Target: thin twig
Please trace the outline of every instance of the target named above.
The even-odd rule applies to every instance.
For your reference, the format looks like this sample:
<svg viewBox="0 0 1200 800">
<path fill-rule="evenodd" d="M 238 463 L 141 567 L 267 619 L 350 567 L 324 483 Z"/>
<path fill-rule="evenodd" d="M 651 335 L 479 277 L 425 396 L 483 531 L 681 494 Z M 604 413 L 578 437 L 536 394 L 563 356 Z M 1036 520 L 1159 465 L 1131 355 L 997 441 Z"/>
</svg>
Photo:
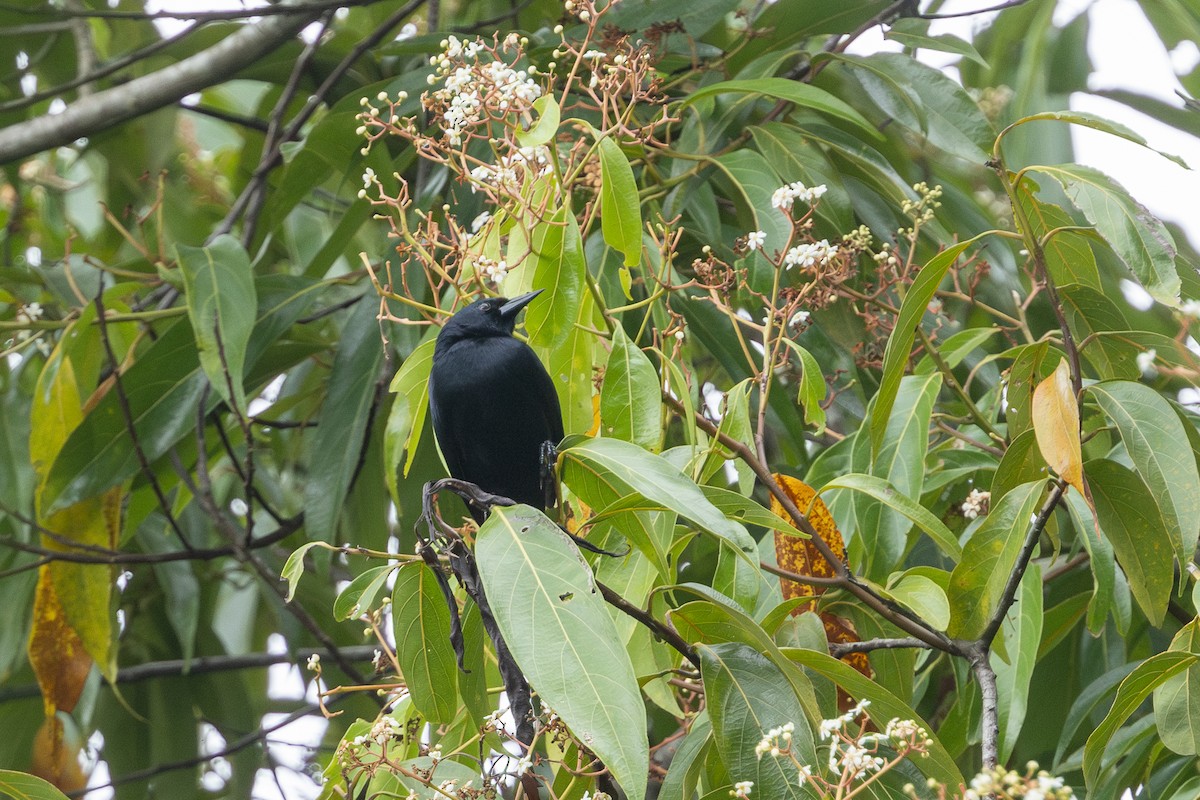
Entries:
<svg viewBox="0 0 1200 800">
<path fill-rule="evenodd" d="M 942 14 L 917 14 L 916 16 L 922 19 L 950 19 L 1001 11 L 1011 8 L 1023 5 L 1030 0 L 1009 0 L 996 5 L 975 10 Z"/>
<path fill-rule="evenodd" d="M 613 589 L 596 580 L 596 585 L 600 590 L 603 597 L 608 603 L 645 626 L 656 636 L 679 652 L 699 670 L 701 666 L 699 657 L 693 648 L 670 626 L 657 620 L 647 611 L 629 602 Z"/>
<path fill-rule="evenodd" d="M 249 182 L 238 197 L 224 219 L 215 228 L 209 240 L 230 231 L 234 223 L 245 211 L 258 182 L 265 180 L 266 175 L 281 161 L 280 145 L 294 139 L 341 77 L 369 50 L 381 42 L 393 28 L 401 23 L 423 4 L 426 0 L 412 0 L 390 16 L 367 37 L 356 45 L 330 73 L 317 89 L 312 93 L 303 109 L 294 117 L 269 153 L 265 153 Z"/>
<path fill-rule="evenodd" d="M 293 67 L 287 83 L 284 87 L 268 119 L 268 126 L 262 150 L 261 159 L 269 160 L 281 143 L 279 139 L 284 115 L 296 94 L 302 77 L 308 69 L 321 44 L 328 27 L 333 12 L 329 11 L 322 17 L 320 30 L 306 45 Z M 250 185 L 252 193 L 243 220 L 242 245 L 249 250 L 253 241 L 259 217 L 265 205 L 267 193 L 264 174 L 263 180 L 251 181 Z"/>
<path fill-rule="evenodd" d="M 140 441 L 128 397 L 125 391 L 121 375 L 121 364 L 117 359 L 109 336 L 102 297 L 104 285 L 102 280 L 94 300 L 102 343 L 111 368 L 119 406 L 141 470 L 155 495 L 161 510 L 175 535 L 186 550 L 194 549 L 183 532 L 171 509 L 171 505 L 152 468 Z"/>
</svg>

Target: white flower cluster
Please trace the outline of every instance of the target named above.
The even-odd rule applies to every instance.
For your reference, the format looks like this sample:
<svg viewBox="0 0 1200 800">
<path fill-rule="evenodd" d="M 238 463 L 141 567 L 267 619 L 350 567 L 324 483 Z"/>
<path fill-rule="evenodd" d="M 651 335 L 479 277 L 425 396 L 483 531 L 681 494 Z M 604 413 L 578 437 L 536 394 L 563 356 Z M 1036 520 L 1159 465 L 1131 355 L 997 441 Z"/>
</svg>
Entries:
<svg viewBox="0 0 1200 800">
<path fill-rule="evenodd" d="M 939 185 L 930 187 L 926 182 L 922 181 L 912 185 L 912 189 L 918 194 L 918 200 L 905 200 L 901 205 L 901 212 L 912 219 L 917 223 L 925 223 L 931 221 L 935 215 L 935 210 L 941 206 L 940 199 L 943 194 L 943 188 Z"/>
<path fill-rule="evenodd" d="M 790 211 L 797 200 L 811 205 L 825 194 L 827 190 L 827 186 L 823 184 L 807 188 L 801 181 L 796 181 L 779 188 L 773 192 L 771 201 L 772 206 L 783 211 Z"/>
<path fill-rule="evenodd" d="M 586 22 L 591 19 L 592 14 L 588 7 L 588 4 L 574 0 L 565 0 L 564 5 L 565 10 L 569 13 L 576 15 L 581 21 Z"/>
<path fill-rule="evenodd" d="M 1185 299 L 1179 307 L 1179 311 L 1186 316 L 1193 318 L 1200 318 L 1200 300 L 1194 299 Z"/>
<path fill-rule="evenodd" d="M 789 722 L 781 726 L 773 728 L 767 732 L 756 746 L 755 751 L 757 758 L 761 759 L 764 754 L 769 754 L 774 757 L 778 757 L 781 753 L 789 748 L 795 728 L 794 723 Z"/>
<path fill-rule="evenodd" d="M 840 716 L 836 718 L 823 720 L 819 725 L 818 731 L 822 741 L 829 739 L 835 733 L 839 731 L 847 724 L 864 715 L 865 710 L 869 707 L 870 701 L 864 699 Z"/>
<path fill-rule="evenodd" d="M 931 741 L 921 726 L 913 720 L 893 718 L 888 723 L 885 729 L 884 736 L 896 743 L 912 740 L 916 737 L 921 737 L 927 741 Z"/>
<path fill-rule="evenodd" d="M 27 325 L 42 318 L 44 314 L 43 307 L 37 302 L 22 305 L 15 315 L 14 321 L 19 324 Z M 33 335 L 33 331 L 29 329 L 23 329 L 16 332 L 16 337 L 17 341 L 26 341 Z"/>
<path fill-rule="evenodd" d="M 962 795 L 962 800 L 981 800 L 992 797 L 1008 800 L 1012 798 L 1023 798 L 1023 800 L 1075 800 L 1075 795 L 1072 789 L 1064 784 L 1063 779 L 1038 768 L 1037 763 L 1031 761 L 1027 766 L 1027 775 L 1022 775 L 1015 771 L 998 768 L 980 773 L 971 779 L 970 786 Z"/>
<path fill-rule="evenodd" d="M 431 86 L 442 82 L 442 87 L 432 92 L 429 98 L 441 106 L 440 120 L 448 145 L 457 146 L 462 144 L 464 134 L 482 123 L 492 113 L 525 112 L 542 93 L 542 87 L 531 78 L 532 70 L 517 70 L 511 65 L 495 59 L 481 63 L 480 55 L 488 51 L 482 40 L 466 41 L 451 36 L 441 42 L 442 52 L 429 58 L 436 70 L 428 79 Z"/>
<path fill-rule="evenodd" d="M 961 509 L 963 516 L 967 519 L 972 520 L 977 518 L 982 515 L 987 513 L 990 500 L 990 492 L 976 489 L 972 489 L 962 504 Z"/>
<path fill-rule="evenodd" d="M 751 251 L 755 251 L 764 247 L 766 235 L 761 229 L 747 234 L 746 243 L 747 248 Z"/>
<path fill-rule="evenodd" d="M 734 784 L 734 788 L 729 792 L 732 797 L 743 799 L 750 797 L 754 785 L 754 781 L 739 781 Z"/>
<path fill-rule="evenodd" d="M 1142 352 L 1138 353 L 1135 359 L 1139 371 L 1144 374 L 1148 373 L 1152 375 L 1156 372 L 1154 365 L 1157 354 L 1156 349 L 1151 348 Z"/>
<path fill-rule="evenodd" d="M 479 274 L 495 286 L 503 281 L 508 274 L 509 268 L 505 260 L 501 260 L 497 261 L 485 256 L 481 256 L 477 259 L 476 268 Z"/>
<path fill-rule="evenodd" d="M 368 733 L 355 737 L 352 741 L 352 746 L 357 747 L 368 746 L 373 743 L 382 746 L 390 739 L 400 735 L 402 731 L 402 727 L 398 720 L 390 716 L 384 716 L 376 721 Z"/>
<path fill-rule="evenodd" d="M 495 165 L 482 164 L 473 168 L 470 173 L 471 179 L 475 182 L 515 193 L 527 178 L 544 176 L 551 171 L 549 150 L 545 145 L 534 147 L 522 147 L 501 158 L 499 164 Z M 472 183 L 472 192 L 478 188 Z"/>
<path fill-rule="evenodd" d="M 799 244 L 789 250 L 784 258 L 785 268 L 789 269 L 795 266 L 799 266 L 803 268 L 826 263 L 837 255 L 840 247 L 829 243 L 827 239 L 823 239 L 817 242 Z"/>
<path fill-rule="evenodd" d="M 841 748 L 835 747 L 830 751 L 829 766 L 831 770 L 848 774 L 854 779 L 860 779 L 870 773 L 878 771 L 883 767 L 886 762 L 882 757 L 875 755 L 873 751 L 855 744 L 847 744 Z"/>
</svg>

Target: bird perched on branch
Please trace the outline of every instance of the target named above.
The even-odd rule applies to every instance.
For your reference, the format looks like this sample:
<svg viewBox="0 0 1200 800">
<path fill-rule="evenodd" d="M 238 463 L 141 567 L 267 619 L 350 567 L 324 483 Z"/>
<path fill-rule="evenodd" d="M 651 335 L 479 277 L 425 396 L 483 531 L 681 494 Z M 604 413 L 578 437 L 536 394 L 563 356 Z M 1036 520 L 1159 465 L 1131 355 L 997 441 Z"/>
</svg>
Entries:
<svg viewBox="0 0 1200 800">
<path fill-rule="evenodd" d="M 551 378 L 531 347 L 513 336 L 517 316 L 542 290 L 511 298 L 484 298 L 462 308 L 445 323 L 436 341 L 429 383 L 430 411 L 435 434 L 451 476 L 479 485 L 483 490 L 544 510 L 546 505 L 543 458 L 546 442 L 556 446 L 564 435 L 560 404 Z M 471 507 L 472 516 L 481 523 L 486 515 L 482 509 Z"/>
</svg>

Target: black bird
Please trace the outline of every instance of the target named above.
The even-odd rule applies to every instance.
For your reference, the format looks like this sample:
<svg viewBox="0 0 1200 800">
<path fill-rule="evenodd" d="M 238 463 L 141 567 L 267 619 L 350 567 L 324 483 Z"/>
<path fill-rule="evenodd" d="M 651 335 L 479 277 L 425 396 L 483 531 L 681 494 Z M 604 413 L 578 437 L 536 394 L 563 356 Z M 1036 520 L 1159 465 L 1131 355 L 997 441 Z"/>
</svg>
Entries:
<svg viewBox="0 0 1200 800">
<path fill-rule="evenodd" d="M 546 441 L 556 446 L 564 436 L 560 405 L 552 379 L 532 349 L 513 335 L 517 314 L 543 291 L 538 290 L 513 298 L 483 298 L 463 308 L 445 323 L 436 341 L 429 383 L 430 411 L 436 438 L 452 476 L 478 485 L 482 490 L 545 510 L 542 455 Z M 471 507 L 472 516 L 481 523 L 486 515 L 482 510 Z"/>
</svg>

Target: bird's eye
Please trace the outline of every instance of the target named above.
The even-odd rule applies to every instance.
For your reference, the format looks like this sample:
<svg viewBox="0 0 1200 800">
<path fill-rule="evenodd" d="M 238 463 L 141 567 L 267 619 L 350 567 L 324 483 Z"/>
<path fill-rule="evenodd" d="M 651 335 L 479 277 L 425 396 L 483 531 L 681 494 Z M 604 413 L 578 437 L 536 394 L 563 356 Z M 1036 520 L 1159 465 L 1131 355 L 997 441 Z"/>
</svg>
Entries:
<svg viewBox="0 0 1200 800">
<path fill-rule="evenodd" d="M 489 303 L 485 303 L 480 306 L 480 310 L 484 312 L 486 312 L 490 310 L 491 309 L 491 305 Z"/>
</svg>

